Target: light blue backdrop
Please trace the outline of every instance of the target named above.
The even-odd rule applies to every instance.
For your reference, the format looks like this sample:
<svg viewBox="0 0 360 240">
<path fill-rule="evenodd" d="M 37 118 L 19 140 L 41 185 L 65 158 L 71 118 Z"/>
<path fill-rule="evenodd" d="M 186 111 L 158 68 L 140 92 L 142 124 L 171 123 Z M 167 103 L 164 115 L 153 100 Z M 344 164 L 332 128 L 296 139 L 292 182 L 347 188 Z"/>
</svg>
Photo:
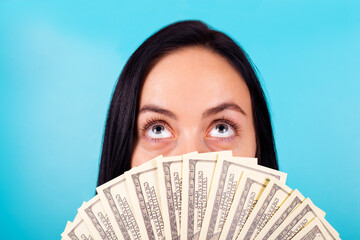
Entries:
<svg viewBox="0 0 360 240">
<path fill-rule="evenodd" d="M 95 189 L 105 117 L 113 87 L 122 68 L 132 52 L 150 35 L 163 26 L 178 20 L 199 19 L 228 34 L 241 44 L 258 67 L 271 109 L 281 170 L 288 173 L 288 183 L 290 187 L 297 188 L 327 213 L 326 219 L 340 232 L 342 239 L 359 239 L 360 201 L 358 174 L 360 169 L 360 96 L 360 1 L 258 1 L 155 1 L 92 1 L 0 1 L 0 93 L 0 239 L 59 239 L 67 220 L 72 220 L 82 202 L 91 198 Z"/>
</svg>

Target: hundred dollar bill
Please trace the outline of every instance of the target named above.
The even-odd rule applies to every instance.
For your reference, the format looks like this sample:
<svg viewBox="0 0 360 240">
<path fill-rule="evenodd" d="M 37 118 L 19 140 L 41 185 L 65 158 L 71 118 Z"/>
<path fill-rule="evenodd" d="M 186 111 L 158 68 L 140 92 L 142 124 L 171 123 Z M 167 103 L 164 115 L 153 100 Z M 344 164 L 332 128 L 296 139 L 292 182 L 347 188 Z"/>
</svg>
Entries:
<svg viewBox="0 0 360 240">
<path fill-rule="evenodd" d="M 162 201 L 161 207 L 164 221 L 164 225 L 165 235 L 166 239 L 180 239 L 181 210 L 181 202 L 182 180 L 182 160 L 183 156 L 181 155 L 179 156 L 165 157 L 161 159 L 157 160 L 158 173 L 159 183 L 159 187 Z"/>
<path fill-rule="evenodd" d="M 67 221 L 64 231 L 61 235 L 61 240 L 65 240 L 70 239 L 65 236 L 65 234 L 66 230 L 71 226 L 72 222 L 68 221 Z"/>
<path fill-rule="evenodd" d="M 90 231 L 92 236 L 96 239 L 113 240 L 118 240 L 118 238 L 115 234 L 112 224 L 111 224 L 107 215 L 101 203 L 99 196 L 97 195 L 87 202 L 81 206 L 78 210 L 78 212 L 88 227 Z"/>
<path fill-rule="evenodd" d="M 238 239 L 250 240 L 254 239 L 257 234 L 266 223 L 277 210 L 284 201 L 291 193 L 292 189 L 273 178 L 272 178 L 268 184 L 260 197 L 243 227 L 243 230 L 239 233 Z"/>
<path fill-rule="evenodd" d="M 91 234 L 90 231 L 85 222 L 79 214 L 78 213 L 73 222 L 70 226 L 70 227 L 66 229 L 64 233 L 64 237 L 65 239 L 78 240 L 94 240 L 94 238 Z"/>
<path fill-rule="evenodd" d="M 221 233 L 219 239 L 236 239 L 239 234 L 249 215 L 252 209 L 261 195 L 266 186 L 270 180 L 268 176 L 250 171 L 244 171 L 242 175 L 234 196 L 233 203 L 231 206 L 227 216 Z"/>
<path fill-rule="evenodd" d="M 142 237 L 146 237 L 151 240 L 156 239 L 165 239 L 164 230 L 164 224 L 162 214 L 160 207 L 161 205 L 160 192 L 157 184 L 158 180 L 158 173 L 156 161 L 162 157 L 161 155 L 156 158 L 149 161 L 125 173 L 128 190 L 130 196 L 134 207 L 134 213 L 138 220 L 140 233 Z"/>
<path fill-rule="evenodd" d="M 183 175 L 182 192 L 181 235 L 181 239 L 198 239 L 206 207 L 207 199 L 210 189 L 213 174 L 217 159 L 225 156 L 232 157 L 232 151 L 223 151 L 221 152 L 212 152 L 196 154 L 188 154 L 183 156 L 183 167 L 182 171 Z"/>
<path fill-rule="evenodd" d="M 293 210 L 303 202 L 305 198 L 303 196 L 296 188 L 280 207 L 260 231 L 256 237 L 255 239 L 263 240 L 267 240 L 270 236 L 282 223 L 290 214 Z"/>
<path fill-rule="evenodd" d="M 324 227 L 319 219 L 320 218 L 315 218 L 309 223 L 298 233 L 294 236 L 293 240 L 325 240 L 330 239 L 333 237 L 332 236 L 328 234 L 328 233 Z"/>
<path fill-rule="evenodd" d="M 125 175 L 124 174 L 96 188 L 104 210 L 108 213 L 108 217 L 112 225 L 116 235 L 124 239 L 134 240 L 147 239 L 146 236 L 141 237 L 137 219 L 135 217 L 132 204 L 131 203 L 127 188 Z"/>
<path fill-rule="evenodd" d="M 262 166 L 252 164 L 257 161 L 256 158 L 232 157 L 228 158 L 223 158 L 218 160 L 215 170 L 207 207 L 200 235 L 200 239 L 216 239 L 219 237 L 227 215 L 232 203 L 236 188 L 240 180 L 242 172 L 245 171 L 261 174 L 279 179 L 283 184 L 286 180 L 287 174 L 279 171 Z"/>
<path fill-rule="evenodd" d="M 302 202 L 285 220 L 271 235 L 268 239 L 277 240 L 281 240 L 290 239 L 296 234 L 307 224 L 313 220 L 314 218 L 319 217 L 320 220 L 325 220 L 322 223 L 326 230 L 328 234 L 332 236 L 331 240 L 332 239 L 338 239 L 339 234 L 336 231 L 324 218 L 321 218 L 322 215 L 311 201 L 308 197 L 307 199 Z"/>
<path fill-rule="evenodd" d="M 71 221 L 67 221 L 67 223 L 65 227 L 64 231 L 61 235 L 62 238 L 60 239 L 64 240 L 68 240 L 70 238 L 66 237 L 65 233 L 67 230 L 72 224 L 72 222 Z"/>
</svg>

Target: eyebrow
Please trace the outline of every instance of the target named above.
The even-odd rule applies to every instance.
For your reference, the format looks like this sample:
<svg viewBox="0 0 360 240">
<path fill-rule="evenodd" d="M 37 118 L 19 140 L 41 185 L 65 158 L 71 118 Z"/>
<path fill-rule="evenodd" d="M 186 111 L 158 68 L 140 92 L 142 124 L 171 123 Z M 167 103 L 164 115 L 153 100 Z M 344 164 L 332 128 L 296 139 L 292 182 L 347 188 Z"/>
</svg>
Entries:
<svg viewBox="0 0 360 240">
<path fill-rule="evenodd" d="M 246 114 L 244 110 L 238 105 L 232 102 L 225 102 L 215 107 L 207 109 L 207 110 L 203 113 L 202 118 L 203 119 L 212 115 L 214 115 L 225 110 L 233 110 L 239 112 L 245 116 L 246 116 Z M 167 116 L 176 120 L 177 120 L 177 115 L 170 111 L 153 104 L 146 104 L 148 105 L 144 105 L 139 111 L 139 114 L 145 112 L 154 112 Z"/>
<path fill-rule="evenodd" d="M 168 110 L 162 108 L 156 105 L 152 104 L 147 104 L 149 105 L 145 105 L 139 110 L 139 114 L 143 112 L 154 112 L 167 116 L 176 120 L 177 120 L 177 118 L 175 114 Z"/>
<path fill-rule="evenodd" d="M 214 115 L 225 110 L 233 110 L 239 112 L 245 116 L 246 116 L 246 114 L 244 110 L 238 105 L 232 102 L 226 102 L 214 107 L 209 109 L 204 112 L 202 118 L 205 118 L 211 116 L 209 115 Z"/>
</svg>

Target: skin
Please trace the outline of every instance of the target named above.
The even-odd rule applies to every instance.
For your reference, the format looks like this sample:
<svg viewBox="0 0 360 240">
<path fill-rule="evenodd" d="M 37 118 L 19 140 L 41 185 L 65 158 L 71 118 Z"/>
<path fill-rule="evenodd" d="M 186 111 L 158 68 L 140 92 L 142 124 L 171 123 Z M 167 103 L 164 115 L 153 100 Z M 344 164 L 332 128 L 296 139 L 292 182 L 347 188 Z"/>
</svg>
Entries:
<svg viewBox="0 0 360 240">
<path fill-rule="evenodd" d="M 242 77 L 223 56 L 201 47 L 185 47 L 169 54 L 158 61 L 146 77 L 141 91 L 139 111 L 137 118 L 137 138 L 134 144 L 131 163 L 131 167 L 137 166 L 159 155 L 168 156 L 179 155 L 194 151 L 205 152 L 232 150 L 234 156 L 255 157 L 256 149 L 256 139 L 253 121 L 251 101 L 249 91 Z"/>
</svg>

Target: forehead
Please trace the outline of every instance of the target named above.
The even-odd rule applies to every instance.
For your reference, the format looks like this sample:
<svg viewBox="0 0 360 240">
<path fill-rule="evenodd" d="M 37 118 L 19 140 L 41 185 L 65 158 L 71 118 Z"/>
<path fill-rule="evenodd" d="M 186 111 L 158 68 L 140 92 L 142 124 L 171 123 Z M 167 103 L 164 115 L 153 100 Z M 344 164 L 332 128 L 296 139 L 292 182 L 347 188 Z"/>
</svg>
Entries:
<svg viewBox="0 0 360 240">
<path fill-rule="evenodd" d="M 166 107 L 182 107 L 186 104 L 191 104 L 192 108 L 202 109 L 219 104 L 222 102 L 234 102 L 238 104 L 247 112 L 251 112 L 251 104 L 249 91 L 242 77 L 224 57 L 207 49 L 200 47 L 186 47 L 171 53 L 162 58 L 155 64 L 146 77 L 141 91 L 140 100 L 140 106 L 147 104 L 154 104 Z"/>
</svg>

